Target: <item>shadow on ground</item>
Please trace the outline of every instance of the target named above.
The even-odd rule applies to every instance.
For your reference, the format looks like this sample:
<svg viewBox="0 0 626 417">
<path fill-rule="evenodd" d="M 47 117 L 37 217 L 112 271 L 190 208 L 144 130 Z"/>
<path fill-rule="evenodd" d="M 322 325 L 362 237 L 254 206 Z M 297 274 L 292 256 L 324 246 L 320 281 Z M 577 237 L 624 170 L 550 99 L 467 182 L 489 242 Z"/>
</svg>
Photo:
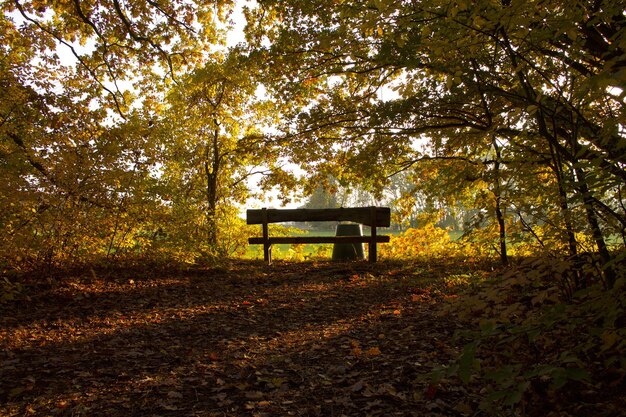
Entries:
<svg viewBox="0 0 626 417">
<path fill-rule="evenodd" d="M 433 314 L 438 299 L 429 295 L 426 290 L 437 276 L 430 268 L 394 264 L 277 263 L 270 268 L 258 262 L 240 262 L 226 268 L 162 274 L 157 273 L 99 277 L 89 273 L 32 295 L 31 301 L 2 306 L 0 341 L 0 415 L 185 416 L 292 415 L 297 416 L 386 415 L 460 415 L 472 404 L 461 387 L 434 392 L 423 376 L 458 352 L 451 340 L 456 325 Z"/>
</svg>

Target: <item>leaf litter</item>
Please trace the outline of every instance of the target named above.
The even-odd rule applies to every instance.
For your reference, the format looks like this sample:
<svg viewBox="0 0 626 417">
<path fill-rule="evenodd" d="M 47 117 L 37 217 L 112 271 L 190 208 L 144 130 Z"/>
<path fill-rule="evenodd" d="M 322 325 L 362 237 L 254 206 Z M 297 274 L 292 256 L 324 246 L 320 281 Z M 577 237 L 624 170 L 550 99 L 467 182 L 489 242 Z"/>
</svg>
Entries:
<svg viewBox="0 0 626 417">
<path fill-rule="evenodd" d="M 33 286 L 29 301 L 0 305 L 0 415 L 117 416 L 351 416 L 419 416 L 470 415 L 476 411 L 477 395 L 459 382 L 445 379 L 432 384 L 427 377 L 433 370 L 452 361 L 463 348 L 455 344 L 453 334 L 461 324 L 435 311 L 445 295 L 436 278 L 449 273 L 450 264 L 419 266 L 385 262 L 374 265 L 362 263 L 341 264 L 322 262 L 278 263 L 269 267 L 256 262 L 234 262 L 229 267 L 172 272 L 154 271 L 126 271 L 122 274 L 85 272 L 44 287 Z"/>
</svg>

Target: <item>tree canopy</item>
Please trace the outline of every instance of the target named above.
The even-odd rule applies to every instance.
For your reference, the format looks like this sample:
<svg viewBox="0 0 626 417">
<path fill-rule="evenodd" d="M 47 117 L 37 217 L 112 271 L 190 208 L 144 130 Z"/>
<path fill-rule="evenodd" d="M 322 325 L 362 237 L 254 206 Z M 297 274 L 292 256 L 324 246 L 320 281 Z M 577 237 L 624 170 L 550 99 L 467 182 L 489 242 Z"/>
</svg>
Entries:
<svg viewBox="0 0 626 417">
<path fill-rule="evenodd" d="M 613 246 L 625 242 L 626 214 L 623 196 L 625 155 L 624 112 L 626 62 L 623 5 L 607 1 L 548 2 L 436 0 L 421 1 L 375 0 L 365 2 L 272 0 L 243 4 L 246 37 L 238 46 L 224 44 L 235 2 L 148 1 L 129 4 L 115 0 L 55 2 L 15 1 L 3 3 L 0 73 L 2 85 L 2 184 L 5 257 L 36 262 L 158 251 L 183 250 L 185 260 L 215 252 L 221 234 L 241 223 L 236 213 L 255 191 L 278 187 L 286 200 L 300 187 L 310 194 L 324 184 L 331 192 L 352 187 L 395 206 L 397 222 L 445 223 L 446 217 L 464 231 L 466 239 L 508 262 L 511 250 L 558 253 L 574 257 L 588 250 L 599 254 L 609 286 L 615 281 Z M 262 178 L 260 188 L 249 186 L 251 178 Z"/>
<path fill-rule="evenodd" d="M 608 1 L 546 2 L 380 1 L 358 3 L 329 1 L 264 1 L 249 20 L 249 34 L 275 76 L 274 91 L 294 103 L 283 126 L 295 160 L 322 173 L 327 172 L 380 191 L 388 184 L 391 176 L 400 171 L 414 171 L 419 188 L 449 204 L 470 205 L 480 210 L 476 225 L 494 222 L 497 230 L 495 247 L 506 263 L 507 228 L 524 233 L 542 249 L 569 245 L 570 255 L 576 255 L 577 232 L 590 236 L 602 258 L 610 283 L 615 278 L 606 241 L 610 236 L 623 235 L 625 215 L 622 194 L 625 176 L 624 93 L 626 71 L 623 5 Z"/>
</svg>

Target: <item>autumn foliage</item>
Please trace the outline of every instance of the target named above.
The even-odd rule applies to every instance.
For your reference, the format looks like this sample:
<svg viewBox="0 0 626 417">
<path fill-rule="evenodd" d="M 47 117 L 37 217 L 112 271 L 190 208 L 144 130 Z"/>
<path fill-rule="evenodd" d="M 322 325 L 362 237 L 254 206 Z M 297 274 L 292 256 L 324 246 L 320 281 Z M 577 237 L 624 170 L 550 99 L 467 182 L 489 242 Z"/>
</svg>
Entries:
<svg viewBox="0 0 626 417">
<path fill-rule="evenodd" d="M 623 414 L 625 385 L 626 135 L 626 20 L 623 1 L 370 0 L 158 1 L 81 0 L 67 1 L 19 0 L 0 2 L 0 398 L 0 415 L 445 415 L 566 416 Z M 308 207 L 389 206 L 393 214 L 391 243 L 379 245 L 381 265 L 320 263 L 330 255 L 330 246 L 286 248 L 286 262 L 272 270 L 242 259 L 254 258 L 246 238 L 260 234 L 240 216 L 246 207 L 290 204 Z M 290 224 L 274 233 L 295 233 Z"/>
<path fill-rule="evenodd" d="M 396 236 L 392 236 L 390 243 L 385 245 L 381 245 L 381 256 L 391 259 L 420 259 L 433 257 L 437 258 L 445 256 L 453 257 L 461 252 L 459 246 L 452 241 L 448 230 L 438 228 L 431 224 L 418 229 L 411 228 Z"/>
</svg>

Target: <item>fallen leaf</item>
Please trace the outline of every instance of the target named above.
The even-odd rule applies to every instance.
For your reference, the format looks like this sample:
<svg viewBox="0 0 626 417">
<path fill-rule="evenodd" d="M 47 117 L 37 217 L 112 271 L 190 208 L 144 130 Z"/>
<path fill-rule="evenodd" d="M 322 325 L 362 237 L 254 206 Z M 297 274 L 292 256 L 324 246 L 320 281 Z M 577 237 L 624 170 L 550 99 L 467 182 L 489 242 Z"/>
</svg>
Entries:
<svg viewBox="0 0 626 417">
<path fill-rule="evenodd" d="M 11 389 L 9 393 L 9 398 L 12 398 L 18 396 L 24 392 L 25 390 L 26 389 L 21 387 L 18 387 Z"/>
<path fill-rule="evenodd" d="M 463 402 L 456 405 L 454 409 L 464 415 L 472 415 L 474 411 L 471 405 L 467 403 Z"/>
<path fill-rule="evenodd" d="M 263 393 L 260 391 L 247 391 L 245 395 L 246 398 L 252 400 L 259 400 L 263 398 Z"/>
<path fill-rule="evenodd" d="M 167 393 L 167 397 L 169 398 L 176 399 L 181 399 L 183 398 L 183 394 L 179 392 L 175 391 L 170 391 Z"/>
<path fill-rule="evenodd" d="M 374 347 L 370 348 L 364 353 L 368 356 L 377 356 L 381 354 L 381 350 L 377 347 Z"/>
<path fill-rule="evenodd" d="M 430 384 L 427 388 L 425 393 L 425 397 L 430 400 L 434 399 L 437 393 L 437 386 L 433 384 Z"/>
<path fill-rule="evenodd" d="M 350 389 L 353 392 L 357 392 L 361 391 L 364 387 L 364 381 L 365 380 L 361 379 L 351 386 Z"/>
<path fill-rule="evenodd" d="M 360 356 L 362 352 L 362 350 L 358 341 L 354 340 L 350 342 L 352 347 L 351 352 L 351 354 L 356 357 Z"/>
<path fill-rule="evenodd" d="M 278 388 L 282 386 L 286 381 L 286 379 L 285 378 L 276 377 L 269 379 L 269 381 L 275 388 Z"/>
</svg>

